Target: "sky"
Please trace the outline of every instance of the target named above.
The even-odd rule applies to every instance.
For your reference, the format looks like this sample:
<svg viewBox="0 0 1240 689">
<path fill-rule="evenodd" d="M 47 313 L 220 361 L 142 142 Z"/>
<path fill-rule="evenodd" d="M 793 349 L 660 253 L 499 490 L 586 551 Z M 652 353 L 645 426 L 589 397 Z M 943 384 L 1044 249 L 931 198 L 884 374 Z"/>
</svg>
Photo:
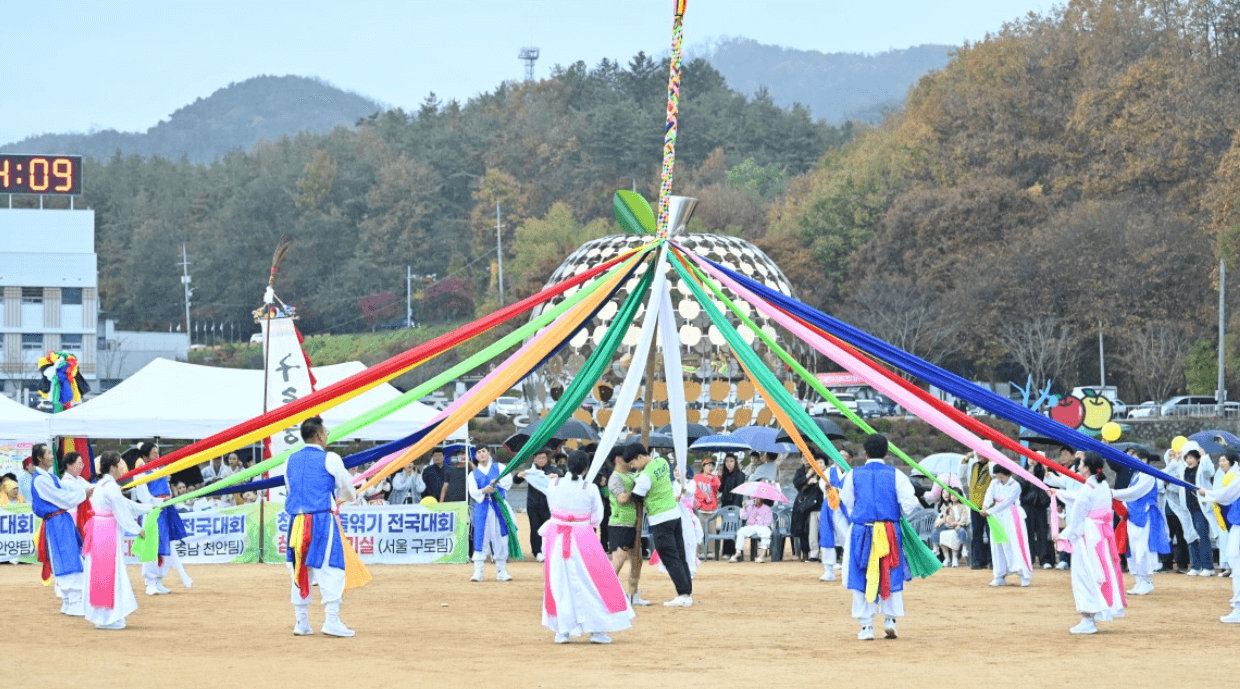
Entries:
<svg viewBox="0 0 1240 689">
<path fill-rule="evenodd" d="M 87 132 L 100 129 L 143 132 L 177 109 L 232 83 L 263 74 L 312 76 L 391 106 L 413 109 L 432 91 L 443 99 L 466 100 L 505 81 L 523 78 L 524 65 L 516 55 L 524 45 L 541 49 L 534 76 L 547 77 L 555 65 L 583 60 L 592 67 L 605 57 L 625 62 L 639 51 L 665 56 L 670 49 L 672 0 L 77 0 L 13 3 L 5 9 L 8 95 L 0 112 L 0 145 L 43 133 Z M 1048 13 L 1054 3 L 1044 0 L 854 0 L 689 0 L 684 27 L 686 47 L 703 47 L 724 37 L 746 37 L 762 43 L 823 52 L 875 53 L 929 43 L 954 45 L 978 41 L 1028 12 Z"/>
</svg>

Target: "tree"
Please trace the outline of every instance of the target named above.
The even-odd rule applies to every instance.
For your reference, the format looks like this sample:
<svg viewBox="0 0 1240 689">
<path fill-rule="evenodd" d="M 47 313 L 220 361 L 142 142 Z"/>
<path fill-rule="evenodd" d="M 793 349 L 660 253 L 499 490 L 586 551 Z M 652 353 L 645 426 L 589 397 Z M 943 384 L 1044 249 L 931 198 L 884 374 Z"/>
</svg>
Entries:
<svg viewBox="0 0 1240 689">
<path fill-rule="evenodd" d="M 1068 323 L 1058 316 L 1051 315 L 1005 321 L 1000 332 L 1000 342 L 1013 361 L 1021 366 L 1033 379 L 1034 386 L 1040 389 L 1046 382 L 1057 381 L 1061 387 L 1068 388 L 1066 381 L 1078 358 L 1080 343 L 1080 337 Z"/>
<path fill-rule="evenodd" d="M 1157 401 L 1168 398 L 1174 390 L 1180 389 L 1184 382 L 1184 365 L 1195 336 L 1183 324 L 1169 321 L 1158 321 L 1144 324 L 1131 332 L 1127 339 L 1127 345 L 1120 357 L 1127 369 L 1130 379 L 1134 382 L 1144 398 Z"/>
<path fill-rule="evenodd" d="M 845 314 L 844 319 L 859 328 L 932 364 L 940 364 L 950 358 L 959 348 L 958 335 L 961 325 L 954 312 L 933 300 L 932 294 L 910 277 L 899 275 L 875 275 L 865 281 L 851 307 Z"/>
</svg>

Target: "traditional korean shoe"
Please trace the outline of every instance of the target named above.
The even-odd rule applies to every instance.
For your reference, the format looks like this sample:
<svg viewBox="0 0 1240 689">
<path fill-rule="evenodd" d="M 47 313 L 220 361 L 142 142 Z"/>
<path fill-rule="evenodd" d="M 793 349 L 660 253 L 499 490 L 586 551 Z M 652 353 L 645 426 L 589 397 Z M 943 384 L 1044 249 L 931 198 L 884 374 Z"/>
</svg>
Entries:
<svg viewBox="0 0 1240 689">
<path fill-rule="evenodd" d="M 612 639 L 607 634 L 601 633 L 594 633 L 590 635 L 590 643 L 597 644 L 608 644 L 612 643 Z"/>
<path fill-rule="evenodd" d="M 857 636 L 858 640 L 866 641 L 869 640 L 874 640 L 874 631 L 872 626 L 863 626 Z"/>
<path fill-rule="evenodd" d="M 837 579 L 836 575 L 833 569 L 829 568 L 826 568 L 821 576 L 820 575 L 819 581 L 830 582 L 836 581 Z"/>
<path fill-rule="evenodd" d="M 1031 584 L 1031 576 L 1024 576 L 1026 577 L 1021 577 L 1020 582 L 1020 587 L 1029 587 Z"/>
<path fill-rule="evenodd" d="M 106 630 L 121 630 L 126 628 L 126 623 L 123 619 L 119 621 L 111 624 L 97 624 L 95 625 L 97 629 Z"/>
<path fill-rule="evenodd" d="M 336 637 L 346 638 L 355 636 L 355 632 L 338 619 L 325 621 L 321 630 L 323 634 Z"/>
<path fill-rule="evenodd" d="M 566 633 L 557 633 L 554 639 L 554 643 L 559 644 L 568 644 L 570 641 L 570 636 Z"/>
<path fill-rule="evenodd" d="M 470 579 L 471 582 L 481 582 L 483 578 L 481 572 L 475 572 Z"/>
<path fill-rule="evenodd" d="M 1143 581 L 1138 581 L 1138 583 L 1130 590 L 1126 592 L 1130 595 L 1147 595 L 1153 591 L 1154 587 L 1151 583 Z"/>
<path fill-rule="evenodd" d="M 498 571 L 496 577 L 497 581 L 505 582 L 510 581 L 514 578 L 506 571 Z"/>
<path fill-rule="evenodd" d="M 293 630 L 293 634 L 297 636 L 307 636 L 313 634 L 313 630 L 308 621 L 297 621 Z"/>
<path fill-rule="evenodd" d="M 148 584 L 145 589 L 146 595 L 151 596 L 162 595 L 162 593 L 155 584 Z"/>
<path fill-rule="evenodd" d="M 1222 623 L 1229 624 L 1240 624 L 1240 608 L 1236 608 L 1228 615 L 1219 618 Z"/>
<path fill-rule="evenodd" d="M 891 617 L 887 617 L 885 621 L 884 630 L 886 639 L 894 639 L 898 638 L 898 631 L 895 618 Z"/>
<path fill-rule="evenodd" d="M 991 581 L 989 585 L 993 587 L 998 587 L 1007 586 L 1008 584 L 1005 578 L 997 577 Z"/>
<path fill-rule="evenodd" d="M 1083 617 L 1078 625 L 1072 627 L 1069 631 L 1074 634 L 1092 634 L 1097 633 L 1098 629 L 1094 620 L 1092 617 Z"/>
<path fill-rule="evenodd" d="M 80 601 L 73 604 L 67 604 L 62 606 L 62 613 L 71 616 L 84 617 L 85 615 L 84 604 Z"/>
<path fill-rule="evenodd" d="M 154 585 L 157 591 L 161 595 L 170 594 L 171 590 L 164 585 L 161 581 L 156 581 Z"/>
</svg>

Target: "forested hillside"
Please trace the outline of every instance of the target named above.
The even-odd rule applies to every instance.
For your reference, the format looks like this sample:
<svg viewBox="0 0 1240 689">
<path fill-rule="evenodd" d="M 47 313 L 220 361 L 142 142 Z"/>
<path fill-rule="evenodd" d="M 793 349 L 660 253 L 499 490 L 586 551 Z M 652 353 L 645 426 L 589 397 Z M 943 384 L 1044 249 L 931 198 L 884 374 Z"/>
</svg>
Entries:
<svg viewBox="0 0 1240 689">
<path fill-rule="evenodd" d="M 229 85 L 180 109 L 144 132 L 120 132 L 112 129 L 86 134 L 43 134 L 2 146 L 5 152 L 79 154 L 105 159 L 120 151 L 125 155 L 158 156 L 173 160 L 186 156 L 194 163 L 207 163 L 234 149 L 249 149 L 261 140 L 272 141 L 304 131 L 326 133 L 338 126 L 351 126 L 359 119 L 379 111 L 381 106 L 371 100 L 310 78 L 295 76 L 260 76 Z"/>
</svg>

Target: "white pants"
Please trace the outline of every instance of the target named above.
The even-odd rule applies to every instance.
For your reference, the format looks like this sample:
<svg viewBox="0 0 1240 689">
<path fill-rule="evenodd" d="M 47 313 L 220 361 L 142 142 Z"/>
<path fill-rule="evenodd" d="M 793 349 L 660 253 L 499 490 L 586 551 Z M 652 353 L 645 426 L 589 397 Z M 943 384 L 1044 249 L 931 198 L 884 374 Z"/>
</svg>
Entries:
<svg viewBox="0 0 1240 689">
<path fill-rule="evenodd" d="M 809 548 L 808 557 L 812 559 L 818 558 L 820 553 L 819 534 L 819 528 L 821 515 L 821 511 L 813 511 L 808 516 L 808 542 Z"/>
<path fill-rule="evenodd" d="M 488 550 L 493 558 L 497 563 L 507 560 L 509 556 L 508 537 L 501 534 L 500 521 L 492 511 L 488 510 L 484 524 L 475 524 L 475 529 L 483 529 L 484 536 L 481 548 L 474 551 L 473 557 L 474 561 L 485 561 Z"/>
<path fill-rule="evenodd" d="M 67 610 L 76 607 L 80 608 L 83 603 L 83 599 L 85 580 L 82 571 L 65 575 L 55 575 L 54 584 L 57 595 L 62 598 L 62 610 Z"/>
<path fill-rule="evenodd" d="M 142 577 L 148 586 L 160 582 L 166 577 L 169 572 L 171 564 L 171 558 L 176 556 L 174 551 L 172 555 L 163 557 L 163 564 L 161 565 L 158 558 L 154 561 L 142 563 L 141 570 Z"/>
<path fill-rule="evenodd" d="M 887 617 L 901 617 L 905 614 L 903 605 L 902 592 L 894 592 L 886 599 L 879 599 L 874 602 L 866 601 L 863 593 L 852 590 L 853 601 L 852 608 L 852 616 L 860 622 L 861 626 L 872 626 L 873 620 L 878 612 Z"/>
<path fill-rule="evenodd" d="M 1147 580 L 1152 576 L 1157 559 L 1157 555 L 1151 552 L 1149 548 L 1149 524 L 1143 527 L 1128 522 L 1128 540 L 1131 554 L 1128 558 L 1129 571 L 1137 578 Z"/>
<path fill-rule="evenodd" d="M 738 529 L 736 537 L 736 551 L 739 555 L 743 550 L 744 544 L 749 538 L 759 538 L 760 542 L 758 546 L 762 549 L 769 549 L 771 534 L 771 528 L 767 526 L 746 525 Z"/>
<path fill-rule="evenodd" d="M 311 589 L 309 593 L 313 594 L 313 586 L 317 584 L 320 592 L 320 603 L 326 606 L 333 603 L 339 603 L 342 599 L 345 588 L 345 570 L 328 565 L 335 540 L 338 536 L 338 529 L 328 529 L 328 541 L 325 549 L 324 562 L 324 568 L 309 568 Z M 296 607 L 307 607 L 311 601 L 311 595 L 302 597 L 297 581 L 296 569 L 290 563 L 291 585 L 291 603 Z"/>
</svg>

